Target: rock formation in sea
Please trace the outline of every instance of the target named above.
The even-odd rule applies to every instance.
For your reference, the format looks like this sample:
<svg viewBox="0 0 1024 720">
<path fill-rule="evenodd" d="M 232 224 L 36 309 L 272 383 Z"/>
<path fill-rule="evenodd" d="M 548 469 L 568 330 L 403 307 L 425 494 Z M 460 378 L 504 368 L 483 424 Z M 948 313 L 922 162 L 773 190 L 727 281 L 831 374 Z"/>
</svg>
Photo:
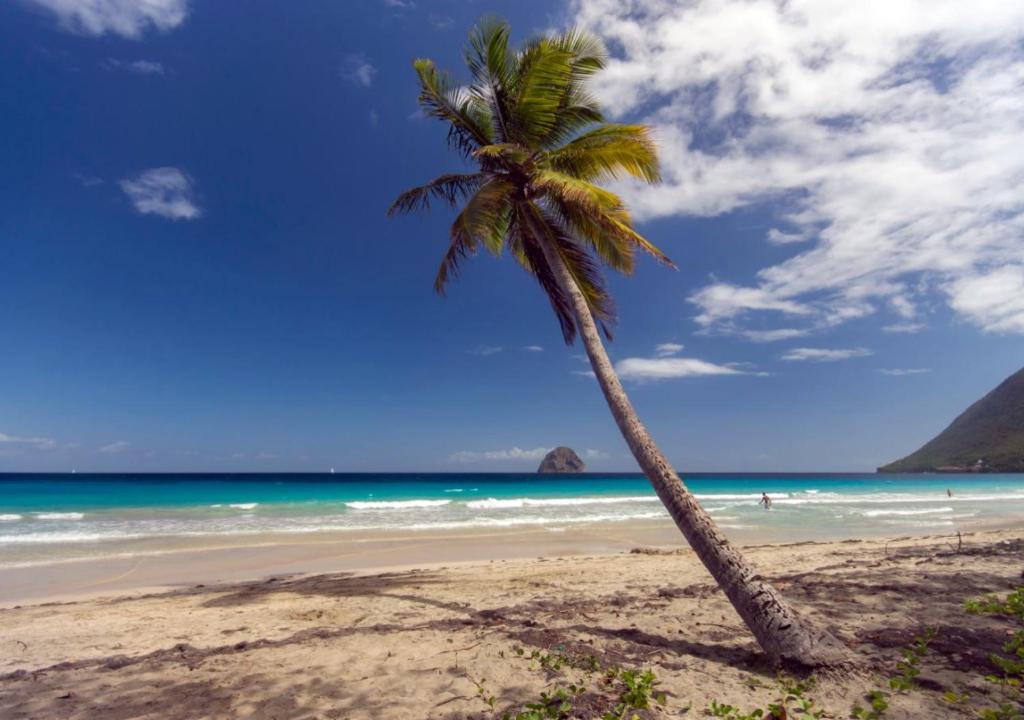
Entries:
<svg viewBox="0 0 1024 720">
<path fill-rule="evenodd" d="M 1024 368 L 1002 382 L 999 386 L 969 407 L 938 435 L 911 455 L 879 468 L 880 472 L 1024 472 Z"/>
<path fill-rule="evenodd" d="M 538 469 L 538 473 L 580 473 L 585 472 L 586 466 L 580 457 L 571 449 L 567 447 L 561 446 L 554 449 L 547 454 L 542 461 Z"/>
</svg>

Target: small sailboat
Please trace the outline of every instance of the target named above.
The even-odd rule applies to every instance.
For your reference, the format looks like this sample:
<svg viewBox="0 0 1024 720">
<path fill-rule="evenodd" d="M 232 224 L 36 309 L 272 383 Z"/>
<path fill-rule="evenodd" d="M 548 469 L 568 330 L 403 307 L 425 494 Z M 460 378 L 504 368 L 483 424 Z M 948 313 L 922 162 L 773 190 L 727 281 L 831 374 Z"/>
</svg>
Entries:
<svg viewBox="0 0 1024 720">
<path fill-rule="evenodd" d="M 335 468 L 332 466 L 330 469 L 330 474 L 335 474 Z"/>
</svg>

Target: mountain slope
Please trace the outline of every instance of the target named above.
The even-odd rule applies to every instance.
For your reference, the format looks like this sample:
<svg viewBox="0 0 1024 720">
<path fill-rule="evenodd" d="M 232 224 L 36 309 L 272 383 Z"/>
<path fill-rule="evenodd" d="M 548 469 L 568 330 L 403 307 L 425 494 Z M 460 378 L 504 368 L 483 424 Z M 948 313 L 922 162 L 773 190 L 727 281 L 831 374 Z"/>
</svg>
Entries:
<svg viewBox="0 0 1024 720">
<path fill-rule="evenodd" d="M 945 430 L 914 453 L 900 460 L 878 468 L 878 472 L 919 472 L 968 470 L 988 472 L 1024 472 L 1024 368 L 1013 374 L 992 391 L 973 404 L 953 421 Z"/>
</svg>

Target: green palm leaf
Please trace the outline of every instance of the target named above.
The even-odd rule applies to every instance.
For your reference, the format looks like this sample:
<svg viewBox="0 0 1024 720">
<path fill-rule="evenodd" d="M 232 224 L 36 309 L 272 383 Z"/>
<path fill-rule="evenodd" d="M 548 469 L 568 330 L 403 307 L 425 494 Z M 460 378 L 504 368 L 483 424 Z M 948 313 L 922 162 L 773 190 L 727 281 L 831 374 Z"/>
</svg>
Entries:
<svg viewBox="0 0 1024 720">
<path fill-rule="evenodd" d="M 448 281 L 458 275 L 463 260 L 483 247 L 499 256 L 506 247 L 514 259 L 535 278 L 551 302 L 567 344 L 578 334 L 572 306 L 548 262 L 555 251 L 606 333 L 616 315 L 599 266 L 628 274 L 634 271 L 636 250 L 643 250 L 669 266 L 672 261 L 636 230 L 619 196 L 597 184 L 606 180 L 628 178 L 653 183 L 659 179 L 658 161 L 649 129 L 643 125 L 605 124 L 599 106 L 586 87 L 591 77 L 605 66 L 605 51 L 598 39 L 576 30 L 530 40 L 515 50 L 508 24 L 495 18 L 482 21 L 470 34 L 464 56 L 472 81 L 462 87 L 428 60 L 414 61 L 420 84 L 420 104 L 425 115 L 446 123 L 450 145 L 478 167 L 476 172 L 446 175 L 398 195 L 388 214 L 399 214 L 429 207 L 435 200 L 460 209 L 452 223 L 448 245 L 433 287 L 443 295 Z"/>
</svg>

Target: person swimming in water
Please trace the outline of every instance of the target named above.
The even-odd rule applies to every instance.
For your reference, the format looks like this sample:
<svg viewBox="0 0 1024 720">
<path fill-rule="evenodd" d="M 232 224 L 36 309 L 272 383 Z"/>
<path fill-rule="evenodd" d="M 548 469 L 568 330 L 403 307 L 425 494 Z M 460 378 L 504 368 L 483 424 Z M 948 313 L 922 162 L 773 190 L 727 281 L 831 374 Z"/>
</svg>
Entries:
<svg viewBox="0 0 1024 720">
<path fill-rule="evenodd" d="M 762 497 L 759 503 L 763 505 L 766 510 L 771 508 L 772 501 L 770 497 L 766 493 L 762 493 Z"/>
</svg>

